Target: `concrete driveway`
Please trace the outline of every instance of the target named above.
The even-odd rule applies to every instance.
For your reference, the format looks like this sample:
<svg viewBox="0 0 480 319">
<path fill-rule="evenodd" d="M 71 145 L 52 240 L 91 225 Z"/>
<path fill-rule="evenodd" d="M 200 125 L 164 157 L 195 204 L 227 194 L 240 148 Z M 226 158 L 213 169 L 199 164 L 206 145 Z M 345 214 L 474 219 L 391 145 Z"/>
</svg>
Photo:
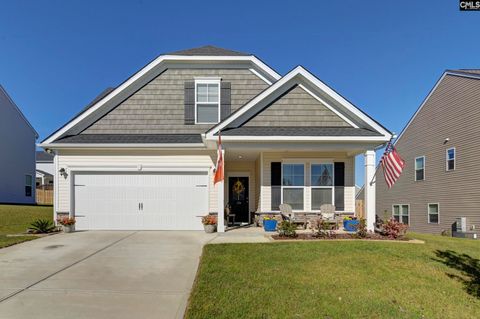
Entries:
<svg viewBox="0 0 480 319">
<path fill-rule="evenodd" d="M 215 236 L 201 232 L 119 231 L 90 231 L 55 235 L 10 247 L 0 250 L 0 318 L 123 318 L 182 318 L 196 272 L 203 245 Z"/>
</svg>

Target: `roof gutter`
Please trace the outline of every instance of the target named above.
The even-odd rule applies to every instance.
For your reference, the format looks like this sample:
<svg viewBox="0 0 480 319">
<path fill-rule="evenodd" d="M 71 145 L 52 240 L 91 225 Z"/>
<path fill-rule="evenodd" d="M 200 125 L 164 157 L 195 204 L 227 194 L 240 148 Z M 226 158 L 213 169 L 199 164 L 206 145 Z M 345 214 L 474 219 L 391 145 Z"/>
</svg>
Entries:
<svg viewBox="0 0 480 319">
<path fill-rule="evenodd" d="M 120 143 L 84 143 L 80 144 L 64 143 L 40 143 L 36 145 L 45 149 L 158 149 L 160 148 L 165 150 L 172 149 L 186 148 L 191 149 L 207 149 L 203 143 L 163 143 L 159 144 L 151 143 L 136 143 L 132 144 Z"/>
</svg>

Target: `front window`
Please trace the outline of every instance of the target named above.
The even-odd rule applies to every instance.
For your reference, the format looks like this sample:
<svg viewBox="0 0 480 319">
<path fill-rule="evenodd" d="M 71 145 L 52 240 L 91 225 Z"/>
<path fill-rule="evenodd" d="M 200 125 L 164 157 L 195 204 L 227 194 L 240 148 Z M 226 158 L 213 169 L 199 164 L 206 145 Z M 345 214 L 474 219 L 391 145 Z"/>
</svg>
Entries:
<svg viewBox="0 0 480 319">
<path fill-rule="evenodd" d="M 446 159 L 446 171 L 455 170 L 455 161 L 456 153 L 455 148 L 451 148 L 447 150 Z"/>
<path fill-rule="evenodd" d="M 33 179 L 31 175 L 25 175 L 25 196 L 28 197 L 32 197 L 32 191 Z"/>
<path fill-rule="evenodd" d="M 197 81 L 195 84 L 195 89 L 196 93 L 195 95 L 196 117 L 196 123 L 202 124 L 203 123 L 205 124 L 218 123 L 220 119 L 220 83 L 218 80 L 210 81 Z"/>
<path fill-rule="evenodd" d="M 333 204 L 333 190 L 334 180 L 333 170 L 334 172 L 333 164 L 311 164 L 311 210 L 320 210 L 321 205 L 326 204 Z"/>
<path fill-rule="evenodd" d="M 437 203 L 433 204 L 428 204 L 428 223 L 438 224 L 439 222 L 439 204 L 435 204 Z"/>
<path fill-rule="evenodd" d="M 425 156 L 420 156 L 422 157 L 417 157 L 415 160 L 415 181 L 421 181 L 425 179 Z"/>
<path fill-rule="evenodd" d="M 403 204 L 401 205 L 393 205 L 393 218 L 397 221 L 407 225 L 409 224 L 409 205 Z"/>
<path fill-rule="evenodd" d="M 304 197 L 305 175 L 305 164 L 282 164 L 282 202 L 290 205 L 293 210 L 304 210 Z"/>
</svg>

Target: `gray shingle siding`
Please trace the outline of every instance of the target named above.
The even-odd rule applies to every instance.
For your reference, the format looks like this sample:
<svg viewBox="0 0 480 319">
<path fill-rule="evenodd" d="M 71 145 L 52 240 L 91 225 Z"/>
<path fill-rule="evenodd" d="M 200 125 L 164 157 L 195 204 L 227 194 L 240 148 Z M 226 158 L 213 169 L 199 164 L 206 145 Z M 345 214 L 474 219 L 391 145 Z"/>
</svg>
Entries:
<svg viewBox="0 0 480 319">
<path fill-rule="evenodd" d="M 330 127 L 350 127 L 351 125 L 346 122 L 336 114 L 319 101 L 313 97 L 299 86 L 296 86 L 284 95 L 271 104 L 244 125 L 245 126 L 285 127 L 286 126 L 313 127 L 323 126 Z"/>
<path fill-rule="evenodd" d="M 224 81 L 231 83 L 231 107 L 232 111 L 237 109 L 266 88 L 267 84 L 248 69 L 168 69 L 123 102 L 105 116 L 85 130 L 80 134 L 178 134 L 203 133 L 214 125 L 185 125 L 184 96 L 184 82 L 193 81 L 197 77 L 219 76 Z"/>
</svg>

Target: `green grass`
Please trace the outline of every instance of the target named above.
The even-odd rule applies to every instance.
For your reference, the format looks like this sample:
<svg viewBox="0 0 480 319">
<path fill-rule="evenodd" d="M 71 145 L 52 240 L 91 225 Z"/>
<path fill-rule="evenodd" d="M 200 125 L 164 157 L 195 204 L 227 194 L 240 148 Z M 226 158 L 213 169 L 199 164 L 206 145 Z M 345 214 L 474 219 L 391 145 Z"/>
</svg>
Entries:
<svg viewBox="0 0 480 319">
<path fill-rule="evenodd" d="M 425 240 L 427 244 L 414 244 L 386 242 L 341 242 L 337 241 L 259 244 L 226 244 L 205 246 L 195 285 L 191 294 L 186 318 L 427 318 L 478 318 L 480 310 L 480 245 L 478 241 L 419 234 L 414 234 L 415 238 Z"/>
<path fill-rule="evenodd" d="M 25 232 L 31 223 L 37 219 L 46 219 L 53 220 L 53 210 L 52 206 L 39 206 L 17 205 L 0 205 L 0 248 L 37 238 L 33 236 L 29 236 L 7 237 L 8 234 L 20 234 Z"/>
</svg>

